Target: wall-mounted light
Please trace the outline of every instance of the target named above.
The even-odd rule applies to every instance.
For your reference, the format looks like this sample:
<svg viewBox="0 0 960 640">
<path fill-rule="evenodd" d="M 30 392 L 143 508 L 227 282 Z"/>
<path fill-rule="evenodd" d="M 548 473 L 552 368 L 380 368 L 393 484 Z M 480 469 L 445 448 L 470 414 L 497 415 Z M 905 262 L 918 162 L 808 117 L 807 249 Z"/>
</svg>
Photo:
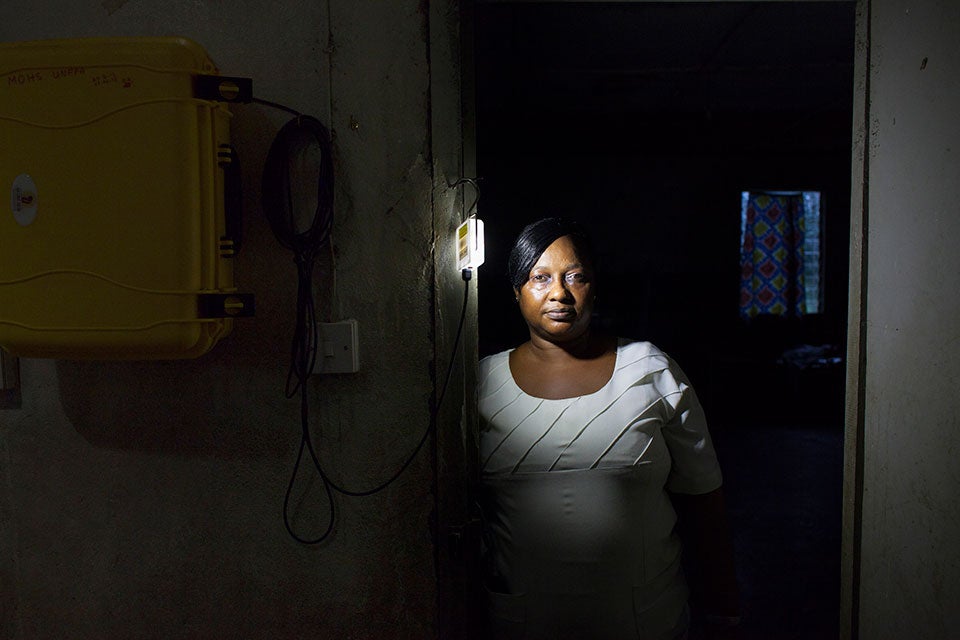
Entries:
<svg viewBox="0 0 960 640">
<path fill-rule="evenodd" d="M 483 221 L 472 215 L 457 228 L 456 238 L 457 248 L 457 270 L 473 270 L 484 263 L 484 244 Z"/>
</svg>

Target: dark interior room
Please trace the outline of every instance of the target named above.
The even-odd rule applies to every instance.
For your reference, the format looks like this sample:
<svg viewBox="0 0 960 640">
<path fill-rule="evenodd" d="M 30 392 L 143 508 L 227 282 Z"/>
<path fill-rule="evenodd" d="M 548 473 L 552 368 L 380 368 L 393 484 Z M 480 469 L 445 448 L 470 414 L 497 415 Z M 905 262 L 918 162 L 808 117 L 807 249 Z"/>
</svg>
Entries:
<svg viewBox="0 0 960 640">
<path fill-rule="evenodd" d="M 480 356 L 515 346 L 525 339 L 525 326 L 515 310 L 504 266 L 511 241 L 528 222 L 553 214 L 586 223 L 598 249 L 599 291 L 595 322 L 609 332 L 654 343 L 672 355 L 687 371 L 706 409 L 724 473 L 742 593 L 744 638 L 830 638 L 838 635 L 843 417 L 847 307 L 851 140 L 855 4 L 851 2 L 588 3 L 478 2 L 475 15 L 479 214 L 486 224 L 487 256 L 479 282 Z M 819 192 L 819 233 L 819 257 L 806 292 L 816 300 L 796 314 L 744 314 L 740 307 L 742 220 L 744 192 Z"/>
</svg>

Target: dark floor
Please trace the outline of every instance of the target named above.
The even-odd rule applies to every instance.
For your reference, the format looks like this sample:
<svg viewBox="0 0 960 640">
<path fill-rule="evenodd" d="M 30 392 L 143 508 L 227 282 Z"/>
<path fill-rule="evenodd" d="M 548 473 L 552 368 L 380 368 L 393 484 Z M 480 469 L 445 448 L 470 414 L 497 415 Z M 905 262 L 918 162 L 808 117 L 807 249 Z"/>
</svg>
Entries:
<svg viewBox="0 0 960 640">
<path fill-rule="evenodd" d="M 841 419 L 825 418 L 759 426 L 716 425 L 712 432 L 724 473 L 726 494 L 734 535 L 743 610 L 740 640 L 806 640 L 839 638 L 841 500 L 843 427 Z"/>
</svg>

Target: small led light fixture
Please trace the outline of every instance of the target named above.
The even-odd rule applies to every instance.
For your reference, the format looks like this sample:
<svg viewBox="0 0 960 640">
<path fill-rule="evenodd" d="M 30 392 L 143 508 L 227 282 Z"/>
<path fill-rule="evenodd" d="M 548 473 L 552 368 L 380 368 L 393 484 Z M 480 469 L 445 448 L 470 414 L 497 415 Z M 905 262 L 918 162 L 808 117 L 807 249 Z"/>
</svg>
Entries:
<svg viewBox="0 0 960 640">
<path fill-rule="evenodd" d="M 475 269 L 484 263 L 484 245 L 483 222 L 474 215 L 472 215 L 458 227 L 456 236 L 457 248 L 457 266 L 459 271 Z"/>
</svg>

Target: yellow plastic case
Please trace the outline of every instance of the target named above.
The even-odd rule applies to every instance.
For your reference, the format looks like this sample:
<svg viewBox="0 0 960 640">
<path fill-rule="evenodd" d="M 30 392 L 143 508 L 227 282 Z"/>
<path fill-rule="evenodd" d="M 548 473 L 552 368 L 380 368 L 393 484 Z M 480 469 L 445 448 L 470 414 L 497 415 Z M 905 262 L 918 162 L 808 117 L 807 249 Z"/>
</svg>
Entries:
<svg viewBox="0 0 960 640">
<path fill-rule="evenodd" d="M 9 208 L 0 218 L 0 346 L 17 356 L 71 359 L 169 359 L 197 357 L 210 349 L 232 329 L 232 315 L 249 313 L 250 299 L 236 294 L 231 260 L 234 249 L 225 214 L 225 173 L 233 157 L 229 145 L 229 112 L 224 102 L 197 95 L 197 78 L 218 74 L 202 47 L 184 38 L 100 38 L 0 43 L 0 183 L 10 193 Z"/>
</svg>

